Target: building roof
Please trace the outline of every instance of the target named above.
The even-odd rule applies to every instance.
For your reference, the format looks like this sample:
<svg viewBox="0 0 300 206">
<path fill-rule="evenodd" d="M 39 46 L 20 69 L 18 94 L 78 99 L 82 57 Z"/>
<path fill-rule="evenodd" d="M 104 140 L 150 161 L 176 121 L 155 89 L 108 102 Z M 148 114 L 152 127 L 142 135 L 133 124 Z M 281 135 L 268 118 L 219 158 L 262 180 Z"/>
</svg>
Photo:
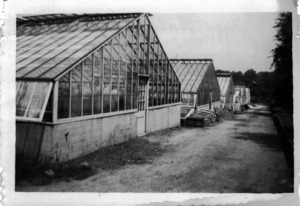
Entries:
<svg viewBox="0 0 300 206">
<path fill-rule="evenodd" d="M 67 70 L 73 67 L 90 54 L 111 39 L 129 25 L 144 14 L 140 13 L 131 13 L 129 14 L 81 14 L 83 15 L 70 14 L 66 15 L 62 14 L 57 14 L 34 16 L 23 16 L 17 18 L 17 28 L 16 77 L 24 79 L 47 79 L 54 80 Z"/>
<path fill-rule="evenodd" d="M 231 76 L 219 76 L 219 73 L 217 77 L 221 92 L 221 95 L 226 95 L 227 92 L 230 86 L 230 83 L 232 79 L 231 80 Z"/>
<path fill-rule="evenodd" d="M 171 64 L 178 78 L 181 83 L 181 92 L 186 93 L 196 93 L 204 77 L 207 70 L 208 70 L 209 66 L 213 66 L 212 59 L 170 59 Z"/>
</svg>

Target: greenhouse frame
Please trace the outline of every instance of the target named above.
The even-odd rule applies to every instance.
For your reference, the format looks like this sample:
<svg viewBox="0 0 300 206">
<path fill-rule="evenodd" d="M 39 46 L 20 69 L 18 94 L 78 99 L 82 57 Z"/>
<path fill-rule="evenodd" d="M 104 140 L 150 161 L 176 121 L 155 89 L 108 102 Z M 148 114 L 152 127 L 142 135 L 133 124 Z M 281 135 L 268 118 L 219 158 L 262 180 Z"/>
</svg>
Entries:
<svg viewBox="0 0 300 206">
<path fill-rule="evenodd" d="M 48 162 L 66 161 L 89 153 L 102 147 L 122 142 L 135 137 L 154 131 L 180 125 L 180 83 L 152 25 L 148 13 L 125 13 L 123 14 L 56 14 L 33 16 L 21 16 L 17 18 L 16 103 L 16 151 L 18 157 L 33 160 Z"/>
<path fill-rule="evenodd" d="M 181 118 L 186 118 L 194 109 L 199 110 L 203 109 L 212 110 L 216 107 L 220 107 L 220 89 L 212 59 L 170 59 L 171 63 L 181 83 L 181 97 L 182 103 L 181 114 Z"/>
<path fill-rule="evenodd" d="M 233 106 L 233 96 L 235 92 L 234 87 L 234 85 L 231 73 L 229 72 L 225 72 L 221 73 L 217 73 L 217 77 L 220 87 L 221 91 L 220 102 L 220 106 L 224 108 L 232 110 Z"/>
</svg>

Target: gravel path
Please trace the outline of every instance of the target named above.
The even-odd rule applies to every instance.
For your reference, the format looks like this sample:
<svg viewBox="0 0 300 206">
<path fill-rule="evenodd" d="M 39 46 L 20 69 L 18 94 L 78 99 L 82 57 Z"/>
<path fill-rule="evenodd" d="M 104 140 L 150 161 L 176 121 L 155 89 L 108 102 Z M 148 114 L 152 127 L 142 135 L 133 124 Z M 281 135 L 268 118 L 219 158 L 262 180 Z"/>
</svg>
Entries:
<svg viewBox="0 0 300 206">
<path fill-rule="evenodd" d="M 228 193 L 232 192 L 237 193 L 274 193 L 293 192 L 293 176 L 287 165 L 284 154 L 280 146 L 281 143 L 267 107 L 258 106 L 242 114 L 236 115 L 233 120 L 223 120 L 219 123 L 215 123 L 205 128 L 180 128 L 166 132 L 150 134 L 144 137 L 153 142 L 160 142 L 161 146 L 168 151 L 156 158 L 150 163 L 138 165 L 126 165 L 120 168 L 112 170 L 99 170 L 97 174 L 81 181 L 59 182 L 44 186 L 37 186 L 19 187 L 18 190 L 25 191 L 57 191 L 96 192 L 205 192 Z"/>
</svg>

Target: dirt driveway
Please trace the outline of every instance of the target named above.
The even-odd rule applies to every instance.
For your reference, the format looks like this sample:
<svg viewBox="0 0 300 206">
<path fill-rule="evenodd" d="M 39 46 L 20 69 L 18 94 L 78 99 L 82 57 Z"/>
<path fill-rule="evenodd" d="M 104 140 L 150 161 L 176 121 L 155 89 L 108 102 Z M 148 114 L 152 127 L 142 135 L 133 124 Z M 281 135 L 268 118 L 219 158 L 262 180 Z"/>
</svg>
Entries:
<svg viewBox="0 0 300 206">
<path fill-rule="evenodd" d="M 286 160 L 281 148 L 281 143 L 267 107 L 262 106 L 258 106 L 242 114 L 235 115 L 234 119 L 230 120 L 224 120 L 204 128 L 179 128 L 158 133 L 150 134 L 143 137 L 151 142 L 159 143 L 165 152 L 154 158 L 151 162 L 143 164 L 127 164 L 121 167 L 115 169 L 103 170 L 99 169 L 95 175 L 82 180 L 73 180 L 69 182 L 62 181 L 43 186 L 18 186 L 16 190 L 23 191 L 65 191 L 88 192 L 198 192 L 227 193 L 231 192 L 240 193 L 272 193 L 293 192 L 293 176 L 287 166 Z"/>
</svg>

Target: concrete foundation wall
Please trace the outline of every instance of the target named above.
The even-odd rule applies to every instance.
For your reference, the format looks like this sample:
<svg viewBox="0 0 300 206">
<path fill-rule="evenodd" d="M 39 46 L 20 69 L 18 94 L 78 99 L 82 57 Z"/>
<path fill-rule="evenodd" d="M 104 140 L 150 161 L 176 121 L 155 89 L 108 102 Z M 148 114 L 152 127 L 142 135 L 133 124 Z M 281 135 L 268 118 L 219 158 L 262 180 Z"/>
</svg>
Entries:
<svg viewBox="0 0 300 206">
<path fill-rule="evenodd" d="M 131 138 L 137 137 L 137 122 L 134 113 L 126 114 L 90 119 L 84 120 L 72 121 L 64 123 L 54 124 L 50 124 L 30 122 L 16 122 L 16 149 L 17 155 L 27 160 L 38 160 L 41 162 L 57 162 L 69 160 L 92 152 L 102 147 L 120 143 Z"/>
<path fill-rule="evenodd" d="M 38 160 L 41 162 L 58 162 L 70 160 L 90 153 L 102 147 L 108 146 L 126 141 L 137 136 L 137 118 L 134 111 L 133 113 L 119 114 L 114 116 L 100 117 L 89 119 L 72 121 L 72 120 L 55 124 L 38 123 L 30 122 L 17 122 L 16 135 L 16 146 L 17 154 L 24 157 L 25 159 Z M 175 105 L 170 105 L 158 108 L 149 109 L 148 116 L 147 133 L 181 125 L 180 124 L 180 104 Z"/>
<path fill-rule="evenodd" d="M 55 130 L 53 138 L 54 144 L 54 152 L 55 160 L 64 161 L 72 159 L 92 152 L 102 147 L 103 147 L 123 142 L 137 136 L 137 122 L 134 113 L 126 114 L 113 116 L 102 118 L 98 118 L 86 120 L 65 123 L 59 124 L 55 126 Z"/>
<path fill-rule="evenodd" d="M 53 125 L 43 124 L 45 123 L 26 122 L 16 121 L 16 151 L 17 157 L 30 160 L 34 160 L 51 161 L 53 158 L 53 133 L 54 129 Z"/>
<path fill-rule="evenodd" d="M 148 115 L 147 133 L 150 132 L 156 131 L 168 128 L 175 127 L 180 125 L 180 109 L 181 105 L 177 104 L 179 105 L 174 105 L 165 107 L 157 108 L 153 109 L 151 108 L 148 113 L 149 117 Z"/>
</svg>

